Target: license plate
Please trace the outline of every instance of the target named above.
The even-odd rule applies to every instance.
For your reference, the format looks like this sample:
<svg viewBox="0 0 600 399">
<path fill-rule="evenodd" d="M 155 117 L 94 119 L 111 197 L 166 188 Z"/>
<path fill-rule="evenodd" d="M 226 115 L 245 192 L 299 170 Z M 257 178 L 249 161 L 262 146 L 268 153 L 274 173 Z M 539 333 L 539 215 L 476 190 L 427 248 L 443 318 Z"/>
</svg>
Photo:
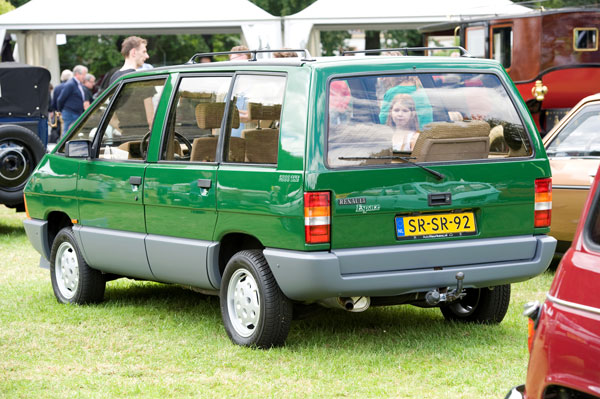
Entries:
<svg viewBox="0 0 600 399">
<path fill-rule="evenodd" d="M 441 238 L 470 235 L 477 234 L 475 219 L 473 212 L 464 212 L 460 213 L 428 214 L 426 215 L 395 217 L 396 231 L 397 239 Z"/>
</svg>

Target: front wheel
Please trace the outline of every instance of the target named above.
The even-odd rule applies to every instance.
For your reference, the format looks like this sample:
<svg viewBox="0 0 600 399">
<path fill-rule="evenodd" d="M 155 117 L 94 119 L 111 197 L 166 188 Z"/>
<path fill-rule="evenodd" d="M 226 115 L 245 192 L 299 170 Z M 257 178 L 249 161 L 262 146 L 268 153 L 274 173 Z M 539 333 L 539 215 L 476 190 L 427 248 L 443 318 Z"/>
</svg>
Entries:
<svg viewBox="0 0 600 399">
<path fill-rule="evenodd" d="M 506 315 L 510 300 L 511 288 L 510 284 L 500 286 L 476 289 L 474 288 L 465 290 L 467 295 L 460 300 L 440 307 L 443 316 L 448 320 L 489 324 L 500 323 Z"/>
<path fill-rule="evenodd" d="M 253 346 L 261 348 L 267 348 L 284 345 L 288 334 L 292 317 L 292 303 L 281 291 L 274 278 L 261 250 L 245 250 L 239 252 L 232 257 L 226 266 L 221 283 L 220 298 L 221 313 L 227 334 L 234 343 L 243 346 Z"/>
<path fill-rule="evenodd" d="M 65 303 L 80 304 L 100 302 L 103 298 L 105 290 L 105 280 L 100 272 L 89 267 L 81 255 L 81 251 L 74 237 L 71 227 L 65 227 L 59 231 L 52 245 L 50 271 L 53 290 L 58 302 Z"/>
</svg>

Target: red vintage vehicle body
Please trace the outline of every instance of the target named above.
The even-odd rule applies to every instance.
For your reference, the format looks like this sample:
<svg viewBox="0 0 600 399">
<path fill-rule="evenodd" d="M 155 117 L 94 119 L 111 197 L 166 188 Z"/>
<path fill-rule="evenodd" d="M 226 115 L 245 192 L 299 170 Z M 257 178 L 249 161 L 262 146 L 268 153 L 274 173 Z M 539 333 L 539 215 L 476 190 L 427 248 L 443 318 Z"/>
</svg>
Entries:
<svg viewBox="0 0 600 399">
<path fill-rule="evenodd" d="M 598 292 L 600 285 L 600 173 L 598 173 L 586 202 L 572 246 L 562 259 L 545 302 L 537 312 L 531 316 L 537 324 L 532 344 L 527 376 L 526 385 L 510 392 L 507 398 L 526 398 L 530 399 L 553 398 L 576 398 L 581 399 L 600 398 L 600 296 Z"/>
<path fill-rule="evenodd" d="M 598 48 L 598 28 L 600 24 L 600 9 L 582 8 L 569 8 L 533 12 L 521 15 L 497 16 L 485 19 L 467 20 L 453 24 L 438 25 L 422 28 L 427 42 L 429 37 L 455 35 L 460 37 L 460 44 L 475 56 L 496 59 L 502 63 L 513 80 L 531 112 L 541 133 L 545 134 L 581 99 L 600 91 L 600 52 Z M 548 91 L 541 97 L 536 100 L 536 95 L 532 93 L 537 81 L 541 81 L 540 90 L 544 85 Z"/>
</svg>

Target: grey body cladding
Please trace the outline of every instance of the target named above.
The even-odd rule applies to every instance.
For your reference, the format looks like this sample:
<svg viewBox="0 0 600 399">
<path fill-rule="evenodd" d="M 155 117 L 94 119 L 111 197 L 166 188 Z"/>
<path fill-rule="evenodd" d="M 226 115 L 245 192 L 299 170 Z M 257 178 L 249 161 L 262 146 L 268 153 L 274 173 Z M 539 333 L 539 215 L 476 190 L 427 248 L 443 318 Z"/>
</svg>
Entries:
<svg viewBox="0 0 600 399">
<path fill-rule="evenodd" d="M 82 226 L 75 226 L 73 229 L 81 247 L 87 263 L 92 267 L 107 273 L 112 273 L 124 276 L 161 282 L 182 284 L 209 290 L 218 289 L 220 282 L 217 259 L 219 244 L 214 242 L 178 238 Z"/>
</svg>

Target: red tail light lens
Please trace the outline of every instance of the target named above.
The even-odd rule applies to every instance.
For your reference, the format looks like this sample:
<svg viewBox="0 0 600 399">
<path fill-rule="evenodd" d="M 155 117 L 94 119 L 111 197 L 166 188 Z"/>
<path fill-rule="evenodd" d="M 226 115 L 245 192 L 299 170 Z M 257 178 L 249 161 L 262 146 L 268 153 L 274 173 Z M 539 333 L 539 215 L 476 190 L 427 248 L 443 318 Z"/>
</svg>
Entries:
<svg viewBox="0 0 600 399">
<path fill-rule="evenodd" d="M 330 192 L 308 192 L 304 194 L 305 233 L 306 244 L 326 243 L 330 242 L 330 218 L 331 214 L 330 199 Z"/>
<path fill-rule="evenodd" d="M 528 349 L 530 353 L 531 351 L 535 333 L 535 321 L 531 319 L 528 319 Z"/>
<path fill-rule="evenodd" d="M 535 194 L 534 227 L 549 227 L 551 223 L 552 197 L 552 178 L 546 178 L 544 179 L 539 179 L 535 181 Z"/>
</svg>

